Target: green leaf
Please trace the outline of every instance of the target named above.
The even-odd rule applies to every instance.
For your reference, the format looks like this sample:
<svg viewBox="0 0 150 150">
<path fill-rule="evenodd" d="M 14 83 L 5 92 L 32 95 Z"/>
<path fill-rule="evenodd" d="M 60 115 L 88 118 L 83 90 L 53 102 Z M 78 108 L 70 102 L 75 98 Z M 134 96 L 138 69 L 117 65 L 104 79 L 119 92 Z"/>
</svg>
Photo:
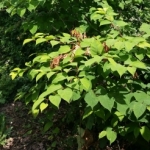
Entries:
<svg viewBox="0 0 150 150">
<path fill-rule="evenodd" d="M 69 53 L 68 52 L 70 51 L 70 47 L 67 45 L 63 46 L 60 46 L 59 51 L 58 49 L 59 54 Z"/>
<path fill-rule="evenodd" d="M 113 119 L 112 117 L 111 124 L 112 128 L 113 127 L 117 126 L 118 122 L 118 120 L 115 116 Z"/>
<path fill-rule="evenodd" d="M 84 56 L 82 55 L 86 52 L 80 48 L 76 50 L 75 53 L 75 57 L 79 57 Z"/>
<path fill-rule="evenodd" d="M 145 33 L 150 33 L 150 28 L 149 24 L 145 23 L 142 23 L 142 24 L 139 30 L 142 31 L 147 32 Z"/>
<path fill-rule="evenodd" d="M 105 131 L 101 131 L 99 134 L 99 139 L 100 139 L 106 136 L 107 132 Z"/>
<path fill-rule="evenodd" d="M 50 72 L 46 74 L 48 79 L 50 79 L 50 77 L 54 75 L 56 72 Z"/>
<path fill-rule="evenodd" d="M 55 96 L 50 95 L 49 98 L 50 102 L 58 108 L 59 108 L 60 103 L 61 101 L 61 97 L 59 95 L 55 95 Z"/>
<path fill-rule="evenodd" d="M 43 98 L 48 95 L 62 88 L 61 84 L 50 84 L 52 85 L 48 86 L 47 90 L 41 94 L 39 98 Z"/>
<path fill-rule="evenodd" d="M 37 39 L 36 40 L 36 45 L 44 42 L 48 40 L 44 38 L 39 38 Z"/>
<path fill-rule="evenodd" d="M 93 108 L 98 102 L 98 100 L 96 96 L 92 90 L 91 90 L 85 95 L 84 99 L 85 101 L 88 105 L 89 106 L 93 109 Z"/>
<path fill-rule="evenodd" d="M 91 107 L 86 107 L 86 108 L 83 115 L 83 120 L 89 116 L 93 113 L 93 109 L 92 111 Z"/>
<path fill-rule="evenodd" d="M 133 107 L 133 111 L 137 119 L 142 115 L 143 115 L 146 110 L 146 105 L 142 103 L 138 102 L 135 102 Z"/>
<path fill-rule="evenodd" d="M 35 109 L 43 102 L 45 98 L 41 97 L 43 98 L 37 98 L 39 99 L 35 101 L 32 107 L 32 111 L 33 113 Z"/>
<path fill-rule="evenodd" d="M 43 102 L 40 104 L 40 109 L 42 114 L 43 110 L 45 110 L 48 106 L 48 104 Z"/>
<path fill-rule="evenodd" d="M 91 44 L 92 41 L 93 43 L 93 39 L 91 38 L 86 38 L 82 40 L 80 44 L 81 48 L 89 47 Z"/>
<path fill-rule="evenodd" d="M 126 41 L 124 42 L 125 46 L 125 50 L 129 52 L 129 51 L 133 49 L 133 47 L 137 44 L 133 44 L 135 43 L 128 41 Z"/>
<path fill-rule="evenodd" d="M 27 42 L 28 43 L 35 40 L 33 39 L 25 39 L 23 43 L 24 46 Z"/>
<path fill-rule="evenodd" d="M 37 117 L 39 113 L 39 109 L 35 109 L 33 110 L 32 111 L 33 117 L 36 118 Z"/>
<path fill-rule="evenodd" d="M 114 99 L 110 99 L 107 95 L 100 95 L 102 96 L 98 96 L 98 99 L 100 103 L 103 107 L 111 112 L 112 107 L 113 109 L 114 103 Z"/>
<path fill-rule="evenodd" d="M 46 73 L 47 72 L 40 72 L 36 77 L 36 81 L 37 83 L 39 79 L 43 77 Z"/>
<path fill-rule="evenodd" d="M 124 116 L 121 112 L 117 111 L 113 114 L 115 114 L 119 120 L 120 121 L 122 121 L 125 115 Z"/>
<path fill-rule="evenodd" d="M 61 42 L 53 40 L 52 40 L 50 42 L 53 48 L 55 45 L 57 45 Z"/>
<path fill-rule="evenodd" d="M 28 76 L 32 81 L 39 72 L 38 70 L 33 69 L 29 71 Z"/>
<path fill-rule="evenodd" d="M 101 42 L 97 40 L 93 40 L 95 41 L 91 44 L 90 51 L 90 52 L 92 56 L 97 55 L 101 55 L 103 50 L 103 46 Z"/>
<path fill-rule="evenodd" d="M 94 112 L 96 115 L 104 120 L 107 119 L 105 117 L 105 113 L 103 108 L 99 108 L 101 109 L 94 111 Z"/>
<path fill-rule="evenodd" d="M 125 74 L 127 70 L 126 67 L 122 66 L 124 65 L 117 64 L 116 69 L 120 76 L 120 77 L 124 74 Z"/>
<path fill-rule="evenodd" d="M 115 141 L 117 137 L 117 133 L 113 131 L 107 131 L 107 138 L 110 142 L 110 144 L 111 144 Z"/>
<path fill-rule="evenodd" d="M 140 132 L 140 128 L 136 127 L 134 129 L 134 134 L 135 138 L 137 138 Z"/>
<path fill-rule="evenodd" d="M 56 75 L 52 81 L 52 83 L 57 83 L 66 79 L 67 79 L 67 74 L 65 73 L 60 73 L 56 74 Z"/>
<path fill-rule="evenodd" d="M 136 71 L 136 67 L 127 67 L 127 69 L 131 74 L 133 77 Z"/>
<path fill-rule="evenodd" d="M 73 101 L 74 101 L 78 100 L 81 96 L 79 91 L 75 91 L 77 92 L 73 91 L 73 96 L 72 97 Z"/>
<path fill-rule="evenodd" d="M 113 22 L 115 26 L 123 27 L 129 24 L 121 20 L 114 20 L 114 22 Z"/>
<path fill-rule="evenodd" d="M 54 124 L 50 121 L 48 122 L 44 125 L 43 131 L 45 132 L 49 130 L 53 125 Z"/>
<path fill-rule="evenodd" d="M 80 80 L 81 84 L 83 85 L 83 89 L 86 91 L 89 91 L 92 87 L 91 80 L 90 82 L 87 78 L 83 78 L 81 79 Z"/>
<path fill-rule="evenodd" d="M 150 141 L 150 131 L 148 127 L 146 126 L 142 126 L 142 129 L 141 127 L 140 132 L 143 138 L 148 142 Z"/>
<path fill-rule="evenodd" d="M 109 61 L 111 65 L 114 65 L 112 66 L 117 67 L 117 64 L 114 59 L 110 58 L 108 58 Z"/>
<path fill-rule="evenodd" d="M 34 34 L 35 34 L 38 28 L 38 26 L 37 25 L 33 25 L 31 29 L 30 30 L 31 33 Z"/>
<path fill-rule="evenodd" d="M 17 12 L 20 17 L 23 17 L 24 13 L 25 15 L 26 9 L 27 8 L 19 8 L 18 7 Z"/>
<path fill-rule="evenodd" d="M 10 75 L 12 80 L 14 80 L 18 74 L 18 72 L 12 72 L 8 75 Z"/>
<path fill-rule="evenodd" d="M 100 22 L 100 26 L 104 25 L 111 24 L 111 21 L 107 20 L 101 20 Z"/>
<path fill-rule="evenodd" d="M 67 88 L 63 90 L 58 90 L 58 94 L 59 94 L 61 98 L 69 103 L 71 102 L 73 94 L 73 91 L 69 88 Z"/>
</svg>

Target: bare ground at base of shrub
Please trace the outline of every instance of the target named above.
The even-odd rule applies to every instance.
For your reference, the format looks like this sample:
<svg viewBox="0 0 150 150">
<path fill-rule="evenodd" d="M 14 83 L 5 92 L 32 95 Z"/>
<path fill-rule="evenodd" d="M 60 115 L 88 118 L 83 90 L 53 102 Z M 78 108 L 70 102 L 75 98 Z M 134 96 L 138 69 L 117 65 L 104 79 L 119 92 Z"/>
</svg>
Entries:
<svg viewBox="0 0 150 150">
<path fill-rule="evenodd" d="M 59 119 L 63 113 L 59 112 L 55 115 L 56 117 L 54 120 L 54 125 L 55 123 L 57 127 L 44 133 L 42 132 L 44 124 L 43 123 L 41 119 L 40 121 L 40 117 L 36 119 L 33 119 L 33 117 L 29 112 L 29 111 L 25 105 L 21 102 L 13 102 L 0 107 L 0 112 L 5 114 L 6 116 L 6 122 L 7 128 L 13 127 L 10 134 L 7 138 L 7 142 L 4 146 L 0 146 L 0 150 L 7 150 L 5 149 L 14 150 L 76 150 L 78 149 L 77 144 L 76 137 L 69 128 L 64 125 Z M 104 149 L 96 148 L 96 150 L 129 150 L 125 148 L 129 143 L 124 144 L 124 143 L 121 144 L 116 142 L 114 145 L 110 146 L 106 146 Z M 91 148 L 91 147 L 86 150 L 92 150 L 95 148 Z M 55 133 L 54 130 L 58 131 L 56 130 L 59 129 L 58 133 Z M 58 110 L 61 111 L 63 110 Z"/>
</svg>

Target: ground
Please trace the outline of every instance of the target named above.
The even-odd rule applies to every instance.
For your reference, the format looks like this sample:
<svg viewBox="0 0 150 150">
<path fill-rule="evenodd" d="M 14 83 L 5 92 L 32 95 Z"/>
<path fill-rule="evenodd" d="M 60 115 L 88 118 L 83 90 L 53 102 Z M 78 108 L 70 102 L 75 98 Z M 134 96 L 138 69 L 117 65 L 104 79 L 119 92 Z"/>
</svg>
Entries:
<svg viewBox="0 0 150 150">
<path fill-rule="evenodd" d="M 29 113 L 28 107 L 26 105 L 19 101 L 15 102 L 13 102 L 0 107 L 0 112 L 4 113 L 6 116 L 6 124 L 7 128 L 8 128 L 12 127 L 10 135 L 7 138 L 7 142 L 4 146 L 0 146 L 0 150 L 4 150 L 8 149 L 13 150 L 76 150 L 78 149 L 76 137 L 78 136 L 74 133 L 74 135 L 71 130 L 65 125 L 60 121 L 63 116 L 62 116 L 64 111 L 61 108 L 58 112 L 55 116 L 56 116 L 53 120 L 53 124 L 55 128 L 50 129 L 44 133 L 43 132 L 43 128 L 44 124 L 41 116 L 36 119 L 32 118 L 34 117 Z M 117 143 L 112 146 L 107 146 L 103 149 L 96 148 L 98 149 L 95 150 L 128 150 L 120 147 L 124 147 L 122 143 L 122 146 Z M 93 148 L 89 148 L 85 150 L 93 150 Z M 84 150 L 86 149 L 82 149 L 80 150 Z"/>
</svg>

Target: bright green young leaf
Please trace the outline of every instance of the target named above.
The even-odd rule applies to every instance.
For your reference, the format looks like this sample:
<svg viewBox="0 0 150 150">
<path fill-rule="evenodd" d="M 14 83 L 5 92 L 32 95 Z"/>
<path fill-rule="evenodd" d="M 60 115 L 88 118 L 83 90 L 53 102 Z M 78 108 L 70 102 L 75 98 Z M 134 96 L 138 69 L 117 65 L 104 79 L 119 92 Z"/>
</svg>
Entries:
<svg viewBox="0 0 150 150">
<path fill-rule="evenodd" d="M 107 132 L 105 131 L 101 131 L 99 134 L 99 139 L 100 139 L 106 136 Z"/>
<path fill-rule="evenodd" d="M 48 104 L 43 102 L 40 104 L 40 110 L 42 114 L 43 110 L 45 110 L 48 106 Z"/>
<path fill-rule="evenodd" d="M 142 126 L 142 129 L 141 127 L 140 132 L 143 138 L 148 142 L 150 141 L 150 129 L 146 126 Z"/>
<path fill-rule="evenodd" d="M 39 72 L 38 70 L 32 69 L 33 70 L 29 71 L 28 76 L 32 81 Z"/>
<path fill-rule="evenodd" d="M 69 53 L 68 52 L 70 51 L 70 47 L 67 45 L 63 46 L 60 46 L 59 51 L 58 49 L 59 54 Z"/>
<path fill-rule="evenodd" d="M 39 113 L 39 109 L 35 109 L 33 110 L 32 111 L 33 117 L 36 118 L 37 117 Z"/>
<path fill-rule="evenodd" d="M 49 98 L 50 102 L 58 108 L 59 108 L 60 103 L 61 101 L 61 97 L 58 95 L 52 96 L 54 95 L 50 95 Z"/>
<path fill-rule="evenodd" d="M 44 42 L 48 40 L 44 38 L 39 38 L 37 39 L 36 40 L 36 45 Z"/>
<path fill-rule="evenodd" d="M 52 81 L 52 83 L 57 83 L 66 79 L 67 78 L 67 74 L 65 73 L 60 73 L 56 74 L 56 75 Z"/>
<path fill-rule="evenodd" d="M 28 43 L 35 40 L 33 39 L 25 39 L 23 43 L 24 46 L 27 42 Z"/>
<path fill-rule="evenodd" d="M 125 46 L 125 50 L 128 52 L 133 49 L 133 47 L 136 45 L 134 43 L 129 41 L 126 41 L 124 42 Z"/>
<path fill-rule="evenodd" d="M 30 30 L 31 33 L 34 34 L 35 34 L 38 28 L 38 26 L 37 25 L 33 25 L 31 29 Z"/>
<path fill-rule="evenodd" d="M 138 102 L 135 102 L 133 107 L 133 111 L 137 119 L 142 115 L 143 115 L 146 110 L 146 105 L 142 103 Z"/>
<path fill-rule="evenodd" d="M 117 67 L 117 64 L 114 59 L 110 58 L 108 58 L 109 61 L 111 65 L 112 65 L 116 67 Z"/>
<path fill-rule="evenodd" d="M 46 73 L 47 72 L 40 72 L 36 77 L 36 81 L 37 83 L 39 79 L 43 77 Z"/>
<path fill-rule="evenodd" d="M 117 111 L 114 113 L 116 115 L 119 121 L 122 121 L 124 117 L 124 116 L 121 112 Z"/>
<path fill-rule="evenodd" d="M 12 72 L 8 75 L 10 75 L 12 80 L 14 80 L 18 74 L 18 72 Z"/>
<path fill-rule="evenodd" d="M 81 78 L 83 79 L 80 79 L 81 84 L 82 84 L 85 91 L 89 91 L 92 87 L 91 81 L 86 78 Z"/>
<path fill-rule="evenodd" d="M 133 77 L 136 71 L 136 67 L 127 67 L 127 69 L 129 72 L 129 74 L 130 72 Z"/>
<path fill-rule="evenodd" d="M 127 23 L 121 20 L 114 20 L 113 24 L 114 22 L 114 25 L 121 27 L 125 27 L 123 26 L 129 25 Z"/>
<path fill-rule="evenodd" d="M 124 47 L 124 42 L 120 41 L 116 41 L 114 44 L 114 47 L 118 50 L 122 50 Z"/>
<path fill-rule="evenodd" d="M 32 107 L 32 111 L 33 111 L 43 102 L 45 98 L 38 98 L 34 103 Z"/>
<path fill-rule="evenodd" d="M 55 45 L 57 45 L 61 42 L 53 40 L 52 40 L 50 42 L 53 48 Z"/>
<path fill-rule="evenodd" d="M 47 90 L 41 94 L 39 98 L 43 98 L 56 91 L 62 88 L 63 87 L 59 84 L 50 84 L 52 85 L 48 86 Z"/>
<path fill-rule="evenodd" d="M 150 28 L 149 24 L 145 23 L 142 23 L 141 28 L 140 26 L 140 31 L 143 31 L 147 33 L 150 33 Z"/>
<path fill-rule="evenodd" d="M 85 40 L 84 38 L 80 44 L 81 48 L 89 47 L 91 44 L 92 41 L 93 43 L 93 39 L 91 38 L 85 38 Z"/>
<path fill-rule="evenodd" d="M 67 88 L 63 90 L 58 90 L 58 94 L 59 94 L 61 98 L 69 103 L 71 102 L 73 94 L 73 91 L 69 88 Z"/>
<path fill-rule="evenodd" d="M 101 55 L 101 54 L 103 50 L 103 46 L 101 42 L 97 40 L 93 40 L 95 41 L 91 44 L 90 51 L 90 52 L 92 56 L 97 55 Z"/>
<path fill-rule="evenodd" d="M 98 96 L 98 100 L 103 107 L 111 112 L 112 109 L 114 105 L 114 99 L 110 99 L 107 95 L 100 95 L 102 96 Z"/>
<path fill-rule="evenodd" d="M 112 23 L 108 20 L 101 20 L 100 22 L 100 26 L 110 24 Z"/>
<path fill-rule="evenodd" d="M 93 109 L 93 108 L 98 102 L 98 100 L 96 96 L 92 90 L 91 90 L 85 95 L 84 99 L 85 101 L 88 105 L 89 106 Z"/>
<path fill-rule="evenodd" d="M 80 48 L 76 50 L 75 53 L 75 57 L 79 57 L 84 56 L 82 55 L 86 52 Z"/>
<path fill-rule="evenodd" d="M 126 67 L 122 66 L 124 65 L 117 64 L 116 69 L 116 70 L 120 76 L 120 77 L 124 74 L 125 74 L 127 70 Z"/>
<path fill-rule="evenodd" d="M 108 140 L 110 141 L 110 145 L 111 144 L 115 141 L 117 137 L 117 133 L 113 131 L 105 131 L 107 132 L 107 136 L 106 134 Z"/>
<path fill-rule="evenodd" d="M 56 72 L 50 72 L 46 74 L 47 78 L 50 79 L 50 77 L 54 75 Z"/>
</svg>

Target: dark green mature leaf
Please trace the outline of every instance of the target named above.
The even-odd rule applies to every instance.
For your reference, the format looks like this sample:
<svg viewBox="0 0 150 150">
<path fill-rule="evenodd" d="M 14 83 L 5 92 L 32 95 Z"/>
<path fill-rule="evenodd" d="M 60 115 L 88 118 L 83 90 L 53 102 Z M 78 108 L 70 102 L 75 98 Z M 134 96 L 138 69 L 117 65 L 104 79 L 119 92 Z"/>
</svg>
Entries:
<svg viewBox="0 0 150 150">
<path fill-rule="evenodd" d="M 140 128 L 136 127 L 134 129 L 134 135 L 136 139 L 138 137 L 140 132 Z"/>
<path fill-rule="evenodd" d="M 96 96 L 92 90 L 91 90 L 85 95 L 84 99 L 85 101 L 88 105 L 89 106 L 93 109 L 93 108 L 98 102 L 98 100 Z"/>
</svg>

